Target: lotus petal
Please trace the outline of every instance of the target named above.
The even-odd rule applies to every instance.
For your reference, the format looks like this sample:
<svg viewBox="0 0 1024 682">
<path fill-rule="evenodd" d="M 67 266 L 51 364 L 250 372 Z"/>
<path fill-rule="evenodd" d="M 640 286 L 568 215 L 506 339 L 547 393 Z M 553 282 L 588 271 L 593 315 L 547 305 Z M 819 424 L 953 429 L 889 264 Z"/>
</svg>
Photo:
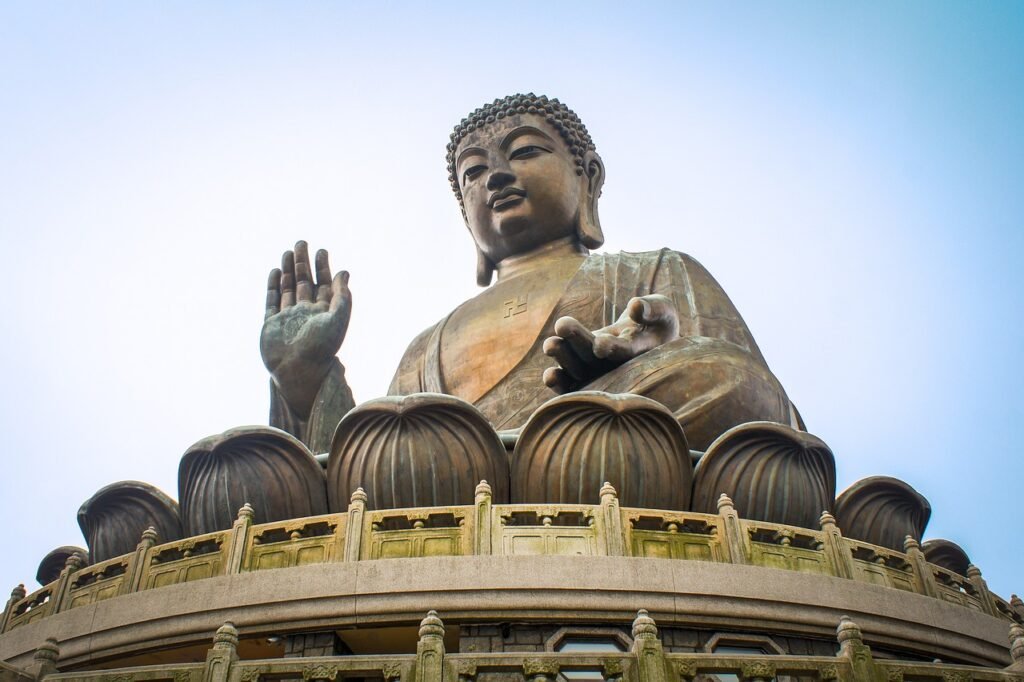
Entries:
<svg viewBox="0 0 1024 682">
<path fill-rule="evenodd" d="M 391 396 L 368 401 L 351 410 L 339 423 L 333 438 L 327 468 L 329 506 L 334 512 L 346 509 L 352 493 L 360 487 L 366 491 L 368 508 L 379 509 L 426 506 L 472 505 L 476 486 L 483 479 L 491 485 L 495 502 L 505 502 L 508 498 L 508 456 L 496 432 L 479 410 L 467 402 L 452 396 L 429 393 L 419 393 L 406 396 Z"/>
<path fill-rule="evenodd" d="M 971 562 L 966 552 L 957 544 L 951 541 L 942 539 L 933 539 L 923 542 L 921 548 L 928 562 L 941 567 L 965 577 L 967 576 L 967 570 Z"/>
<path fill-rule="evenodd" d="M 817 527 L 821 512 L 832 509 L 835 499 L 835 464 L 832 452 L 822 440 L 810 434 L 773 422 L 749 422 L 728 430 L 712 443 L 697 465 L 695 471 L 693 510 L 705 513 L 717 513 L 717 500 L 723 492 L 732 499 L 738 514 L 744 518 L 809 528 Z"/>
<path fill-rule="evenodd" d="M 155 528 L 161 543 L 182 539 L 182 530 L 177 503 L 163 492 L 150 484 L 137 481 L 123 481 L 103 487 L 81 506 L 78 512 L 78 522 L 86 539 L 91 560 L 94 564 L 134 551 L 140 540 L 143 532 L 150 527 Z"/>
<path fill-rule="evenodd" d="M 47 585 L 58 578 L 65 565 L 68 558 L 74 554 L 80 557 L 82 567 L 89 564 L 89 552 L 83 548 L 75 546 L 61 546 L 48 553 L 41 561 L 37 570 L 36 579 L 40 585 Z"/>
<path fill-rule="evenodd" d="M 247 503 L 253 507 L 255 524 L 326 514 L 327 504 L 323 469 L 302 442 L 282 430 L 263 426 L 238 427 L 202 440 L 190 447 L 183 456 L 179 465 L 178 482 L 184 526 L 189 536 L 231 528 L 240 507 Z"/>
<path fill-rule="evenodd" d="M 693 471 L 685 435 L 671 411 L 656 401 L 638 395 L 583 391 L 556 397 L 543 405 L 526 421 L 514 451 L 512 467 L 512 502 L 518 503 L 596 504 L 603 482 L 609 482 L 617 490 L 621 505 L 676 510 L 688 510 Z"/>
<path fill-rule="evenodd" d="M 835 508 L 835 516 L 842 532 L 845 536 L 898 551 L 903 551 L 905 538 L 909 535 L 919 542 L 930 517 L 931 507 L 928 501 L 907 483 L 895 478 L 879 476 L 866 478 L 856 482 L 839 495 Z"/>
</svg>

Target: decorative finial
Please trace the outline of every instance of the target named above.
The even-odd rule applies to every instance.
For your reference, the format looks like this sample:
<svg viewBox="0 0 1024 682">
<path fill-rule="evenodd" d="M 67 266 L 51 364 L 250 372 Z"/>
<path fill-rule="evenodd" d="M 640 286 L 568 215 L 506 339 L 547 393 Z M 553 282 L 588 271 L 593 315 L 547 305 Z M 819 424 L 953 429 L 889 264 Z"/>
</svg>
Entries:
<svg viewBox="0 0 1024 682">
<path fill-rule="evenodd" d="M 436 610 L 430 610 L 425 618 L 421 622 L 418 634 L 420 639 L 431 637 L 443 638 L 445 631 L 444 625 Z"/>
<path fill-rule="evenodd" d="M 634 639 L 653 639 L 657 638 L 658 632 L 654 619 L 650 617 L 649 612 L 645 609 L 640 609 L 632 625 L 632 635 Z"/>
<path fill-rule="evenodd" d="M 229 621 L 223 624 L 216 632 L 213 641 L 215 647 L 222 648 L 233 648 L 237 647 L 239 639 L 239 634 L 237 629 L 233 623 Z"/>
<path fill-rule="evenodd" d="M 606 481 L 602 486 L 599 492 L 602 501 L 607 497 L 613 498 L 617 498 L 617 491 L 610 483 Z"/>
<path fill-rule="evenodd" d="M 252 521 L 254 518 L 254 508 L 249 502 L 245 502 L 242 506 L 238 511 L 237 516 L 238 520 L 245 520 Z"/>
<path fill-rule="evenodd" d="M 154 526 L 148 526 L 143 532 L 141 536 L 141 540 L 150 544 L 156 544 L 160 536 Z"/>
<path fill-rule="evenodd" d="M 80 569 L 84 563 L 82 557 L 76 553 L 72 553 L 65 559 L 65 569 L 70 572 L 74 572 Z"/>
<path fill-rule="evenodd" d="M 37 663 L 51 663 L 55 664 L 59 657 L 60 652 L 57 639 L 51 637 L 46 639 L 44 643 L 35 651 L 33 659 Z"/>
<path fill-rule="evenodd" d="M 973 578 L 981 578 L 982 574 L 981 570 L 973 564 L 969 564 L 966 570 L 966 577 L 970 579 Z"/>
<path fill-rule="evenodd" d="M 24 599 L 27 593 L 24 584 L 19 584 L 14 588 L 12 589 L 11 596 L 11 600 L 18 601 Z"/>
<path fill-rule="evenodd" d="M 481 480 L 475 489 L 475 496 L 479 497 L 480 495 L 492 496 L 492 489 L 486 480 Z"/>
<path fill-rule="evenodd" d="M 827 525 L 836 525 L 837 523 L 835 518 L 829 511 L 825 510 L 821 514 L 819 523 L 822 528 Z"/>
<path fill-rule="evenodd" d="M 915 549 L 920 550 L 920 544 L 914 537 L 910 535 L 906 535 L 904 541 L 904 551 L 909 553 L 910 551 Z"/>
<path fill-rule="evenodd" d="M 368 497 L 365 491 L 362 487 L 358 487 L 352 494 L 350 500 L 351 503 L 361 502 L 366 504 Z"/>
<path fill-rule="evenodd" d="M 730 508 L 734 508 L 733 500 L 726 494 L 722 493 L 717 501 L 717 507 L 720 512 L 726 507 Z"/>
<path fill-rule="evenodd" d="M 1020 609 L 1024 608 L 1024 603 L 1018 595 L 1012 593 L 1010 600 L 1010 606 L 1016 609 Z"/>
<path fill-rule="evenodd" d="M 849 616 L 843 615 L 837 628 L 837 639 L 841 646 L 845 645 L 847 642 L 857 644 L 863 643 L 863 635 L 860 628 Z"/>
</svg>

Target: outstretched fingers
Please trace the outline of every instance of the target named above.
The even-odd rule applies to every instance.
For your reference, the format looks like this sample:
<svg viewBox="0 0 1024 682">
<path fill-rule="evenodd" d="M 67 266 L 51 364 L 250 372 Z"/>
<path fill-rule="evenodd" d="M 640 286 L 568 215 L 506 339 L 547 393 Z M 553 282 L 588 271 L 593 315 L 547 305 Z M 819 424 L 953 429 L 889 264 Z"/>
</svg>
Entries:
<svg viewBox="0 0 1024 682">
<path fill-rule="evenodd" d="M 341 271 L 334 278 L 331 287 L 331 295 L 328 311 L 334 318 L 336 324 L 340 325 L 343 329 L 347 329 L 348 322 L 351 311 L 352 295 L 348 286 L 349 274 L 347 271 Z"/>
<path fill-rule="evenodd" d="M 545 384 L 557 393 L 562 394 L 572 391 L 573 383 L 572 378 L 561 368 L 553 367 L 548 367 L 543 373 L 542 378 Z"/>
<path fill-rule="evenodd" d="M 555 335 L 562 338 L 570 347 L 583 364 L 594 364 L 597 359 L 593 352 L 594 334 L 573 317 L 562 317 L 557 320 L 554 327 Z"/>
<path fill-rule="evenodd" d="M 266 308 L 265 319 L 279 312 L 281 303 L 281 291 L 280 291 L 282 271 L 277 268 L 273 268 L 270 272 L 268 279 L 266 302 Z"/>
<path fill-rule="evenodd" d="M 315 261 L 316 281 L 317 285 L 316 290 L 315 301 L 320 302 L 328 303 L 331 301 L 332 285 L 332 279 L 328 253 L 325 249 L 321 249 L 316 252 Z"/>
<path fill-rule="evenodd" d="M 296 243 L 294 253 L 296 285 L 296 299 L 300 302 L 313 302 L 313 284 L 307 243 L 301 240 Z"/>
<path fill-rule="evenodd" d="M 594 374 L 593 370 L 588 368 L 565 339 L 556 336 L 546 338 L 543 344 L 543 352 L 556 361 L 567 374 L 578 382 L 583 382 L 590 376 Z"/>
<path fill-rule="evenodd" d="M 284 252 L 282 258 L 280 291 L 281 291 L 280 307 L 283 309 L 293 306 L 296 300 L 295 287 L 295 265 L 294 254 L 291 250 Z"/>
</svg>

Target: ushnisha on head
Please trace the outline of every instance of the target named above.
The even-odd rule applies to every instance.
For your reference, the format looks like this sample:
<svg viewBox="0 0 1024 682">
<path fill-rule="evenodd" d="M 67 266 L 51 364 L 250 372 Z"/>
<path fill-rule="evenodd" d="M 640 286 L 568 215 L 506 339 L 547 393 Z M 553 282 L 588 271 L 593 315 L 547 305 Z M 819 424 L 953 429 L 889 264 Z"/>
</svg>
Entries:
<svg viewBox="0 0 1024 682">
<path fill-rule="evenodd" d="M 604 168 L 590 135 L 578 116 L 560 101 L 532 94 L 507 96 L 475 110 L 455 127 L 446 151 L 449 180 L 477 246 L 478 256 L 477 280 L 483 287 L 490 283 L 495 266 L 507 257 L 522 255 L 557 240 L 574 240 L 581 249 L 595 249 L 604 242 L 596 208 L 604 179 Z"/>
</svg>

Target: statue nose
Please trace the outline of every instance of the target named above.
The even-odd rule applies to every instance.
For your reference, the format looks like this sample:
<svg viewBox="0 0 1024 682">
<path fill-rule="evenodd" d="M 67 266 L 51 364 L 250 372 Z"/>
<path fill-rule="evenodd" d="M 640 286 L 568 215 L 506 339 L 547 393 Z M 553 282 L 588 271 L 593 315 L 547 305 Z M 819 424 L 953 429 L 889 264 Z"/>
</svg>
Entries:
<svg viewBox="0 0 1024 682">
<path fill-rule="evenodd" d="M 516 177 L 508 166 L 503 167 L 499 166 L 492 169 L 487 179 L 486 188 L 492 191 L 500 189 L 507 186 L 515 181 Z"/>
</svg>

